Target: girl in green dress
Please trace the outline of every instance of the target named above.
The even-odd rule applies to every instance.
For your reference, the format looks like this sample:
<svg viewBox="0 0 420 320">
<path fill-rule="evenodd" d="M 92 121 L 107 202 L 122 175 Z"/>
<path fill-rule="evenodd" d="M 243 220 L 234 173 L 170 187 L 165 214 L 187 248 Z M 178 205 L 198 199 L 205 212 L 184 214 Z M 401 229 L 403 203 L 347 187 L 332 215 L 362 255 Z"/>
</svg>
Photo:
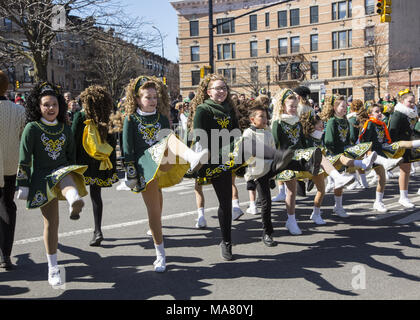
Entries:
<svg viewBox="0 0 420 320">
<path fill-rule="evenodd" d="M 190 149 L 181 141 L 177 138 L 170 128 L 169 121 L 169 105 L 166 87 L 156 78 L 141 76 L 131 81 L 126 88 L 126 110 L 123 131 L 123 144 L 125 165 L 128 179 L 126 183 L 134 192 L 141 192 L 148 211 L 149 225 L 154 242 L 157 257 L 153 265 L 156 272 L 164 272 L 166 268 L 166 262 L 162 231 L 161 214 L 162 216 L 163 199 L 161 189 L 172 186 L 180 182 L 188 170 L 195 171 L 208 159 L 208 150 L 204 149 L 200 152 L 195 152 Z"/>
<path fill-rule="evenodd" d="M 92 240 L 90 242 L 90 246 L 99 246 L 103 240 L 103 236 L 101 228 L 102 220 L 103 204 L 101 194 L 101 188 L 112 187 L 113 183 L 118 182 L 118 177 L 116 171 L 116 140 L 113 134 L 109 134 L 110 126 L 110 117 L 113 107 L 112 98 L 104 87 L 94 85 L 85 89 L 81 94 L 80 98 L 82 105 L 83 111 L 75 113 L 72 124 L 72 131 L 75 139 L 76 151 L 76 163 L 89 166 L 84 175 L 86 185 L 89 185 L 89 192 L 92 202 L 94 221 L 94 232 Z M 93 149 L 86 145 L 88 136 L 90 131 L 90 126 L 94 126 L 99 134 L 100 141 L 97 143 L 105 143 L 109 150 L 110 154 L 92 154 Z"/>
<path fill-rule="evenodd" d="M 414 139 L 414 129 L 418 119 L 417 109 L 415 103 L 415 95 L 408 89 L 398 92 L 398 102 L 389 120 L 389 129 L 390 137 L 394 142 L 403 141 L 410 141 Z M 408 189 L 410 173 L 411 163 L 420 160 L 419 152 L 415 150 L 418 149 L 417 142 L 413 141 L 412 146 L 414 150 L 406 149 L 403 158 L 404 158 L 403 162 L 399 165 L 400 169 L 399 183 L 400 195 L 399 203 L 406 208 L 413 208 L 415 205 L 408 199 Z"/>
<path fill-rule="evenodd" d="M 17 177 L 18 199 L 27 200 L 26 204 L 28 209 L 40 208 L 44 219 L 44 241 L 49 266 L 48 281 L 53 287 L 62 283 L 57 262 L 58 232 L 59 220 L 58 200 L 67 200 L 70 208 L 70 219 L 78 219 L 84 203 L 81 197 L 87 195 L 83 174 L 87 167 L 85 166 L 75 165 L 75 147 L 71 129 L 68 125 L 66 116 L 67 110 L 63 97 L 53 85 L 46 83 L 35 85 L 28 98 L 26 109 L 27 124 L 23 133 L 20 146 L 20 154 Z"/>
<path fill-rule="evenodd" d="M 386 176 L 385 172 L 391 170 L 400 164 L 404 160 L 401 156 L 404 151 L 403 146 L 408 147 L 411 143 L 411 141 L 402 141 L 392 144 L 388 129 L 384 121 L 383 123 L 382 105 L 373 103 L 365 110 L 360 111 L 357 117 L 359 122 L 362 126 L 361 134 L 358 139 L 361 142 L 372 142 L 372 150 L 376 151 L 378 155 L 375 161 L 376 166 L 374 167 L 377 177 L 378 184 L 376 190 L 376 199 L 372 208 L 380 212 L 384 213 L 388 211 L 383 201 L 383 197 L 386 181 Z"/>
<path fill-rule="evenodd" d="M 328 153 L 339 158 L 341 164 L 347 167 L 353 167 L 352 170 L 356 168 L 366 170 L 371 168 L 375 160 L 377 155 L 375 151 L 371 152 L 371 143 L 362 143 L 351 146 L 350 137 L 350 126 L 346 118 L 347 110 L 347 103 L 344 96 L 331 96 L 325 98 L 325 104 L 321 113 L 320 118 L 327 123 L 324 138 L 324 143 Z M 349 217 L 342 205 L 342 200 L 343 186 L 334 186 L 334 192 L 335 204 L 333 211 L 342 218 Z M 371 154 L 361 160 L 368 152 Z"/>
<path fill-rule="evenodd" d="M 284 89 L 274 96 L 276 101 L 274 105 L 272 130 L 276 145 L 278 149 L 289 149 L 294 150 L 296 160 L 303 158 L 309 160 L 315 152 L 319 152 L 320 167 L 326 172 L 333 177 L 335 184 L 340 185 L 345 185 L 354 179 L 348 175 L 343 175 L 338 172 L 321 152 L 319 146 L 308 146 L 304 134 L 302 124 L 297 114 L 298 99 L 290 89 Z M 286 227 L 292 235 L 301 235 L 301 231 L 297 224 L 295 216 L 296 188 L 296 183 L 297 179 L 312 179 L 321 193 L 325 193 L 324 177 L 317 172 L 309 173 L 305 171 L 295 171 L 287 170 L 278 174 L 278 179 L 285 182 L 288 190 L 286 198 L 286 208 L 288 216 Z M 316 206 L 314 210 L 313 220 L 318 224 L 325 224 L 320 215 L 320 206 Z"/>
</svg>

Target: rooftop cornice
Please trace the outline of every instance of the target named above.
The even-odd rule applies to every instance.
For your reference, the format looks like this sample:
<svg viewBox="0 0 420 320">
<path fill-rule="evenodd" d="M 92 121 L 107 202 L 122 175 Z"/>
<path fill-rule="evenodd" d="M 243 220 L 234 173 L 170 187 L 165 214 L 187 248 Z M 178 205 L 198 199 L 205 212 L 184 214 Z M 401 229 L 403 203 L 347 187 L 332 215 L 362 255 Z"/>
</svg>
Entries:
<svg viewBox="0 0 420 320">
<path fill-rule="evenodd" d="M 224 12 L 234 10 L 236 10 L 273 3 L 280 0 L 213 0 L 213 12 L 216 13 Z M 208 0 L 174 0 L 170 2 L 171 4 L 178 13 L 179 15 L 186 16 L 196 14 L 208 14 Z"/>
</svg>

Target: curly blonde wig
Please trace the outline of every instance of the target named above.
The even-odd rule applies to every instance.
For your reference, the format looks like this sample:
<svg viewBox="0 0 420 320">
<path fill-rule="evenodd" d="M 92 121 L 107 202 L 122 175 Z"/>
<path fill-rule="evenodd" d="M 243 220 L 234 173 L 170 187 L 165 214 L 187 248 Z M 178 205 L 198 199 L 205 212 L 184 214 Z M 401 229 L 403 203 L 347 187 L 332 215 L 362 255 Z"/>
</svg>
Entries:
<svg viewBox="0 0 420 320">
<path fill-rule="evenodd" d="M 334 108 L 338 106 L 339 106 L 342 101 L 346 101 L 345 96 L 341 95 L 336 96 L 332 95 L 334 96 L 326 96 L 324 102 L 324 106 L 320 114 L 320 118 L 325 122 L 327 122 L 330 118 L 334 117 L 335 112 Z"/>
<path fill-rule="evenodd" d="M 157 92 L 158 103 L 157 108 L 157 112 L 165 116 L 170 120 L 170 109 L 169 98 L 166 86 L 161 82 L 158 78 L 150 76 L 139 76 L 138 78 L 132 79 L 126 87 L 125 92 L 126 100 L 124 104 L 125 108 L 125 116 L 129 116 L 135 113 L 139 105 L 137 104 L 136 97 L 139 97 L 139 90 L 147 88 L 155 88 Z M 143 83 L 139 86 L 139 81 Z"/>
<path fill-rule="evenodd" d="M 284 112 L 285 104 L 285 100 L 291 98 L 296 99 L 296 96 L 293 91 L 289 88 L 284 88 L 283 90 L 277 91 L 273 98 L 273 106 L 272 123 L 277 120 L 280 119 L 281 114 L 285 113 Z"/>
<path fill-rule="evenodd" d="M 305 137 L 309 137 L 315 130 L 315 125 L 320 121 L 322 121 L 320 117 L 309 112 L 305 112 L 307 113 L 302 113 L 300 117 L 300 121 L 302 125 L 303 131 Z"/>
<path fill-rule="evenodd" d="M 189 115 L 187 125 L 189 130 L 191 130 L 193 126 L 193 122 L 195 111 L 199 105 L 204 103 L 204 101 L 210 98 L 207 92 L 209 85 L 215 81 L 220 80 L 224 82 L 227 88 L 227 97 L 225 101 L 231 106 L 235 109 L 235 103 L 231 100 L 230 89 L 226 80 L 222 75 L 218 74 L 208 74 L 201 82 L 198 87 L 196 93 L 195 97 L 191 100 L 190 104 Z"/>
<path fill-rule="evenodd" d="M 353 112 L 357 112 L 364 107 L 363 101 L 359 99 L 356 99 L 352 101 L 350 105 L 350 111 Z"/>
</svg>

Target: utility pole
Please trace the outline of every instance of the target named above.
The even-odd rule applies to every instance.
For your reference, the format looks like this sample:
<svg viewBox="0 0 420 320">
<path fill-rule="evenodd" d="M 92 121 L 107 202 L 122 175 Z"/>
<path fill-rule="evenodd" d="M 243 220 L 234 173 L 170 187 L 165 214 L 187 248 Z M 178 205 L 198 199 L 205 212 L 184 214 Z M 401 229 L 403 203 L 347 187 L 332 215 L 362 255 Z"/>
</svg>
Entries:
<svg viewBox="0 0 420 320">
<path fill-rule="evenodd" d="M 261 7 L 262 8 L 255 9 L 240 15 L 236 17 L 234 17 L 226 21 L 222 22 L 218 24 L 213 24 L 213 0 L 208 0 L 208 7 L 209 29 L 209 63 L 210 69 L 211 67 L 210 73 L 214 73 L 214 40 L 213 29 L 223 24 L 228 23 L 239 18 L 246 16 L 252 13 L 272 7 L 278 5 L 294 1 L 296 0 L 287 0 L 279 1 L 275 3 Z"/>
<path fill-rule="evenodd" d="M 209 59 L 210 73 L 214 73 L 214 46 L 213 27 L 214 29 L 213 20 L 213 0 L 208 0 L 209 10 Z"/>
</svg>

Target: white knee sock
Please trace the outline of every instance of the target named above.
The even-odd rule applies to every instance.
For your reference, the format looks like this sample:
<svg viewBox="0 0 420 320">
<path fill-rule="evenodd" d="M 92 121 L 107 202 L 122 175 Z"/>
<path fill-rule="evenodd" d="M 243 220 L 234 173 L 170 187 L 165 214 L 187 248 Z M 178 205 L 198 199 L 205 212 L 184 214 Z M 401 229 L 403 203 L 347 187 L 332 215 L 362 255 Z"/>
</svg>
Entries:
<svg viewBox="0 0 420 320">
<path fill-rule="evenodd" d="M 163 241 L 160 245 L 154 244 L 157 258 L 159 259 L 161 256 L 161 258 L 165 258 L 164 242 L 163 244 Z"/>
<path fill-rule="evenodd" d="M 80 197 L 77 190 L 75 188 L 71 188 L 66 192 L 65 197 L 66 199 L 70 205 L 75 202 L 75 201 L 80 199 Z"/>
<path fill-rule="evenodd" d="M 314 205 L 313 210 L 314 215 L 320 215 L 320 208 L 315 206 Z"/>
<path fill-rule="evenodd" d="M 359 172 L 359 176 L 363 186 L 368 186 L 368 183 L 366 178 L 366 174 L 362 173 L 364 174 L 360 174 Z"/>
<path fill-rule="evenodd" d="M 334 196 L 335 202 L 335 206 L 338 208 L 342 208 L 342 196 Z"/>
<path fill-rule="evenodd" d="M 383 197 L 384 193 L 378 192 L 376 192 L 376 200 L 374 201 L 379 202 L 383 202 Z"/>
<path fill-rule="evenodd" d="M 419 148 L 420 146 L 420 140 L 413 140 L 412 143 L 412 148 Z"/>
<path fill-rule="evenodd" d="M 47 254 L 48 267 L 51 268 L 57 266 L 57 254 L 51 254 L 53 255 Z"/>
<path fill-rule="evenodd" d="M 292 221 L 296 222 L 295 214 L 288 214 L 288 221 L 291 221 L 294 222 Z"/>
<path fill-rule="evenodd" d="M 204 208 L 202 207 L 197 209 L 198 215 L 198 217 L 203 216 L 204 216 Z"/>
<path fill-rule="evenodd" d="M 232 207 L 240 207 L 239 204 L 239 199 L 233 199 L 232 202 Z"/>
<path fill-rule="evenodd" d="M 408 190 L 400 190 L 400 199 L 408 199 Z"/>
<path fill-rule="evenodd" d="M 285 195 L 286 194 L 286 190 L 284 182 L 283 184 L 282 184 L 278 186 L 279 194 Z"/>
</svg>

